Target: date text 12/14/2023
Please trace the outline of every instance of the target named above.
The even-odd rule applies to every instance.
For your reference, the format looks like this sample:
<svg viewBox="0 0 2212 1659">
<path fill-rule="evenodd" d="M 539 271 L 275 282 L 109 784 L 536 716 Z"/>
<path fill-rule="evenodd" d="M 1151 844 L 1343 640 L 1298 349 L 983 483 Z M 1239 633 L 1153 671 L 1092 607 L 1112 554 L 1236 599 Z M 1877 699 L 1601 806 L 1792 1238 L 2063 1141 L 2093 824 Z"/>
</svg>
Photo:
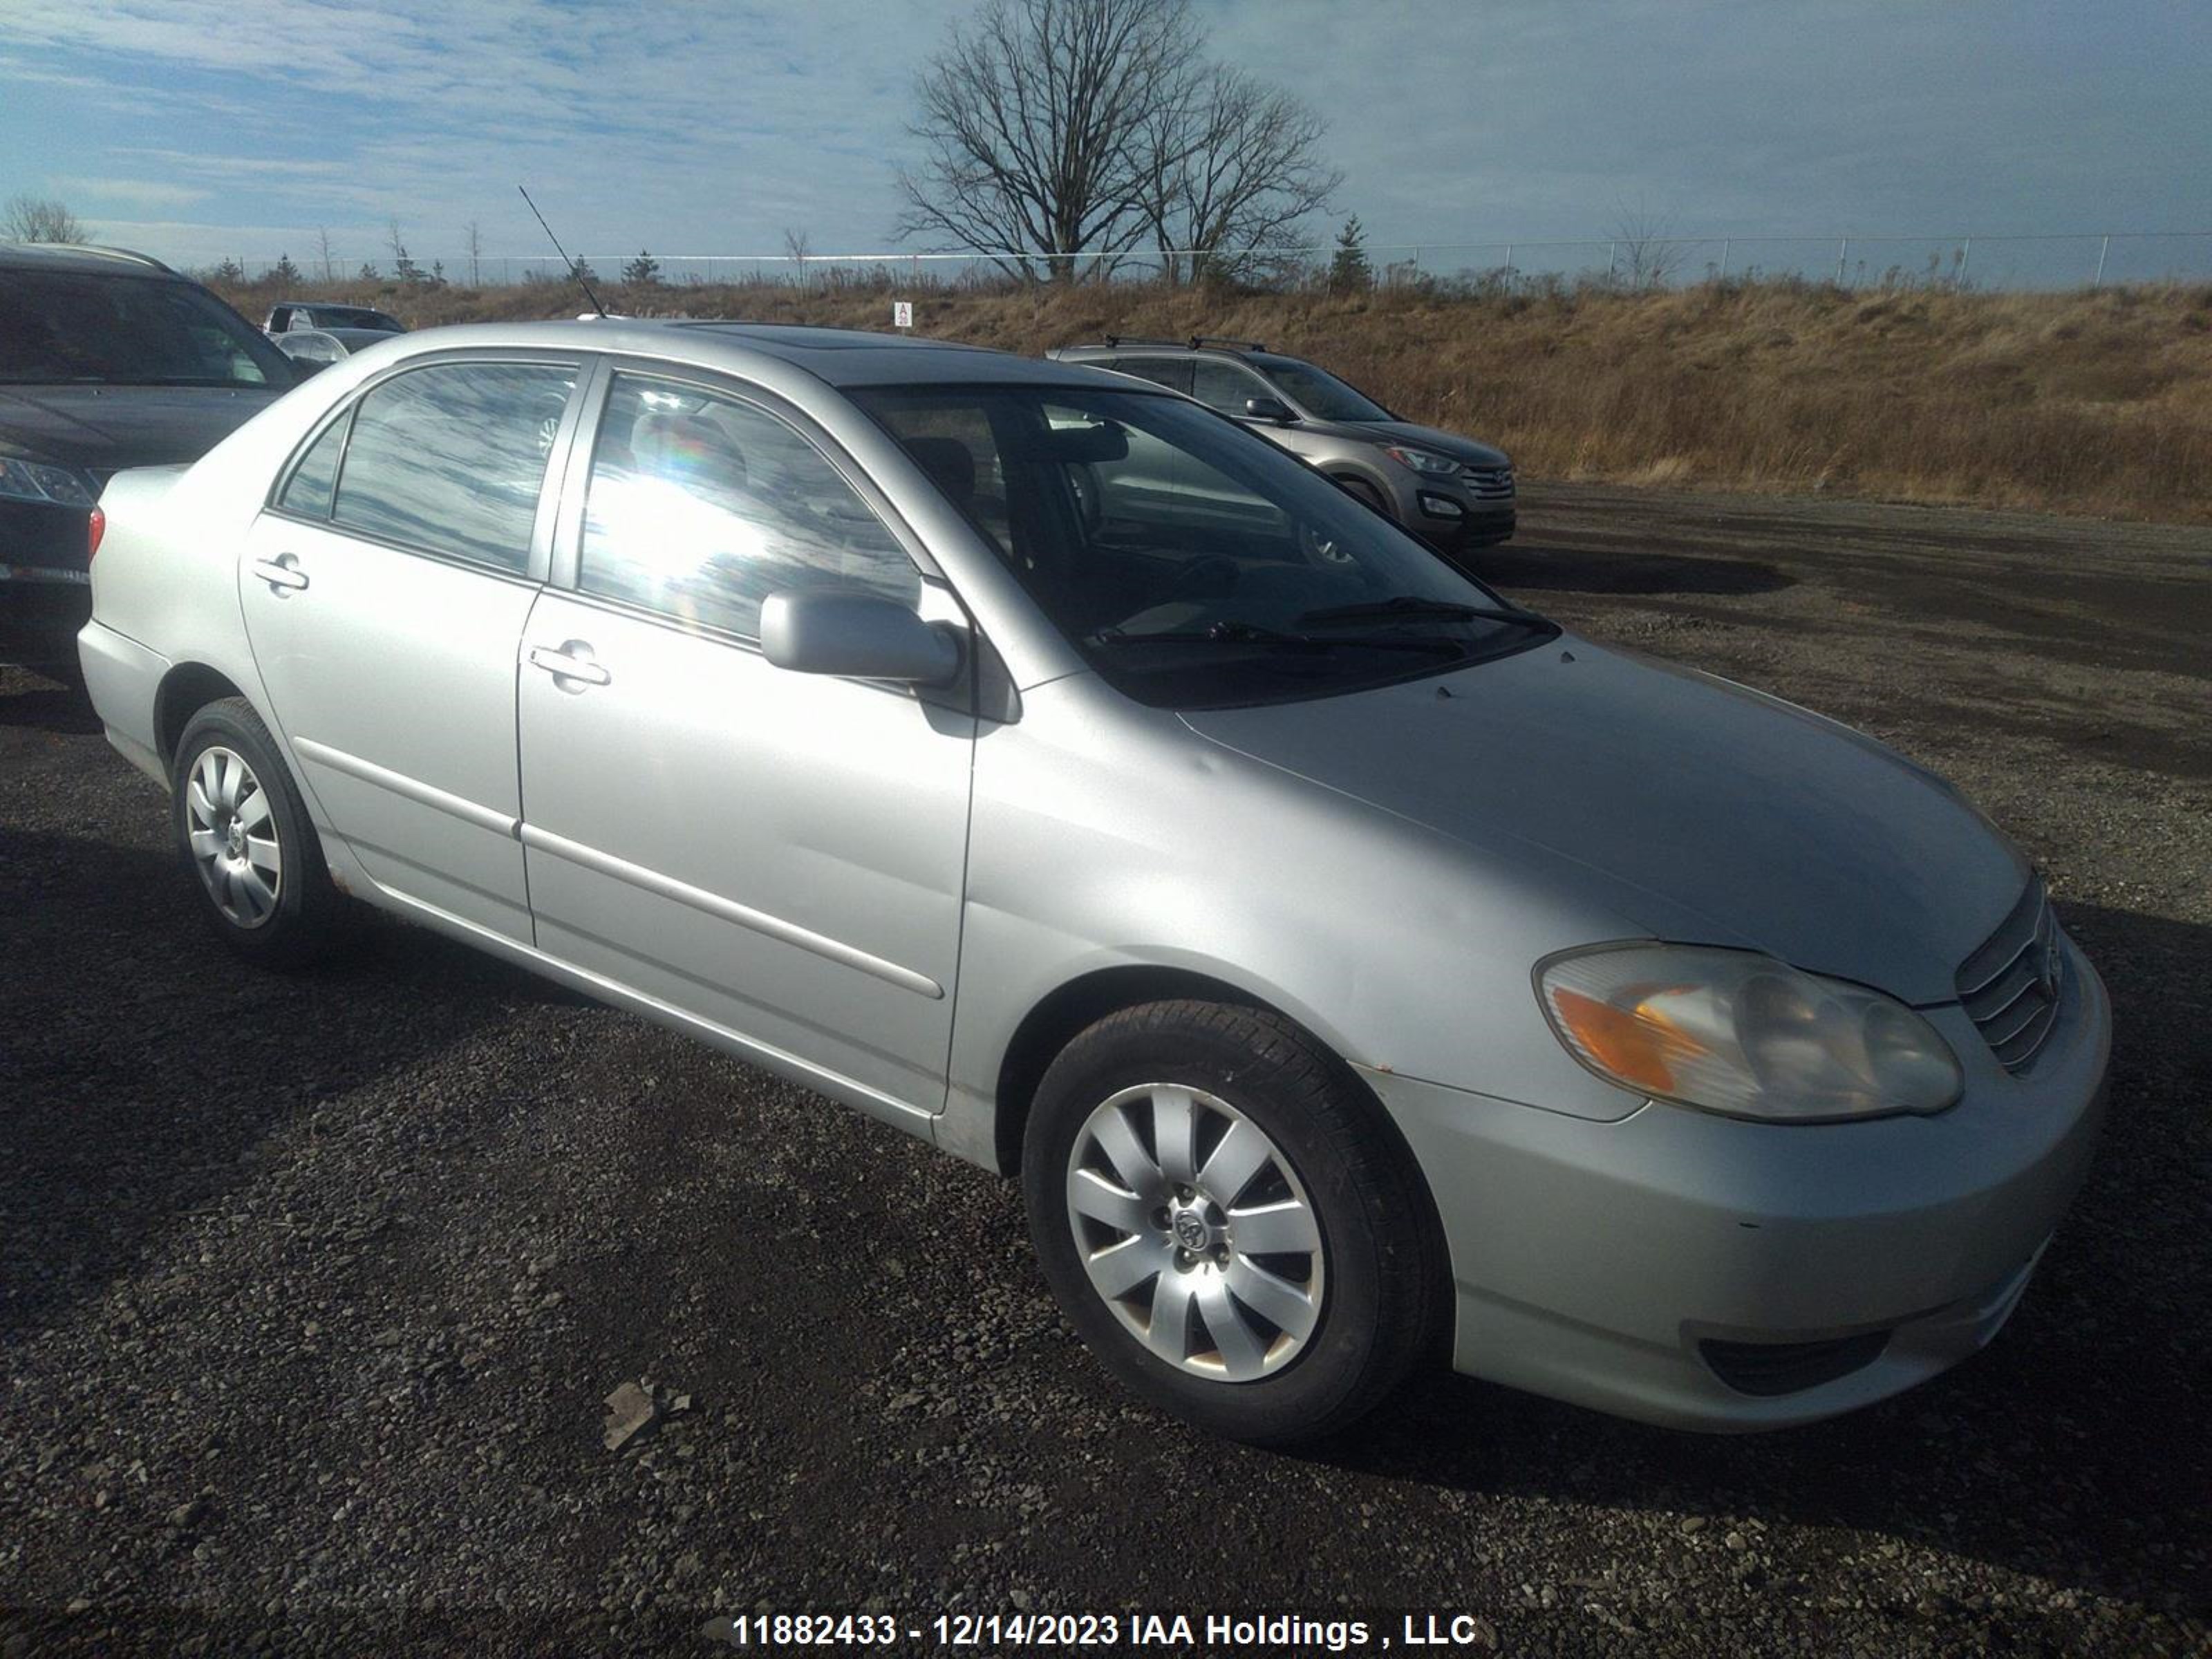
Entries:
<svg viewBox="0 0 2212 1659">
<path fill-rule="evenodd" d="M 957 1650 L 1147 1648 L 1176 1650 L 1192 1648 L 1348 1652 L 1494 1648 L 1498 1637 L 1488 1620 L 1469 1613 L 1403 1613 L 1395 1622 L 1357 1618 L 1278 1613 L 1257 1615 L 1010 1612 L 941 1613 L 919 1623 L 889 1613 L 755 1613 L 713 1621 L 708 1630 L 732 1646 L 780 1650 L 810 1647 L 881 1647 L 924 1642 Z"/>
</svg>

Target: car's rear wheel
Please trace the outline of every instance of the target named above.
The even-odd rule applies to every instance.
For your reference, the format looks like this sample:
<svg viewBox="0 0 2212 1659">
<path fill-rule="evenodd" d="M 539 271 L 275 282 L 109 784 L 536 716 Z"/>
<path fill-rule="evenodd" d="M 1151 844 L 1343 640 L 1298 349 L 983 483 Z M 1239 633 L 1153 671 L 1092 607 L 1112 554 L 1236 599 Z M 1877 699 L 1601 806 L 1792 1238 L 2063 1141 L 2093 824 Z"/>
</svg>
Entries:
<svg viewBox="0 0 2212 1659">
<path fill-rule="evenodd" d="M 345 901 L 332 884 L 303 802 L 263 721 L 246 700 L 230 697 L 203 707 L 186 724 L 172 761 L 173 814 L 177 845 L 194 878 L 203 915 L 219 939 L 243 957 L 270 967 L 300 966 L 325 954 L 342 933 Z"/>
<path fill-rule="evenodd" d="M 1041 1082 L 1024 1143 L 1024 1178 L 1032 1233 L 1048 1279 L 1067 1315 L 1106 1369 L 1142 1397 L 1211 1431 L 1242 1440 L 1279 1444 L 1343 1429 L 1379 1402 L 1419 1356 L 1427 1340 L 1441 1263 L 1424 1188 L 1377 1107 L 1342 1064 L 1291 1023 L 1259 1010 L 1180 1000 L 1131 1008 L 1099 1022 L 1071 1042 Z"/>
</svg>

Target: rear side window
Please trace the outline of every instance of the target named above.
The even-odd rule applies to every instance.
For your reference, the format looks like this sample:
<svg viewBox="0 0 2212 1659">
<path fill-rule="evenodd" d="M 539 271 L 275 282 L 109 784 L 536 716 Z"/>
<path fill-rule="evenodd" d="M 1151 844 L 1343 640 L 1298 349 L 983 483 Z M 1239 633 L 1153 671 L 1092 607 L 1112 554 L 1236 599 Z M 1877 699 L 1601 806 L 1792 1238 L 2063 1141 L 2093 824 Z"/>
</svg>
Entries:
<svg viewBox="0 0 2212 1659">
<path fill-rule="evenodd" d="M 336 494 L 333 521 L 340 528 L 519 574 L 526 570 L 532 532 L 553 443 L 577 374 L 574 365 L 455 362 L 410 371 L 374 387 L 359 404 Z"/>
<path fill-rule="evenodd" d="M 331 515 L 332 499 L 349 417 L 343 416 L 326 428 L 305 453 L 283 487 L 276 504 L 282 510 L 301 516 L 324 520 Z"/>
<path fill-rule="evenodd" d="M 763 600 L 779 590 L 833 588 L 877 593 L 911 605 L 919 600 L 920 574 L 881 520 L 817 449 L 790 425 L 752 405 L 686 386 L 618 374 L 609 392 L 588 484 L 577 585 L 581 591 L 625 601 L 698 626 L 754 638 Z"/>
<path fill-rule="evenodd" d="M 1136 376 L 1182 392 L 1189 393 L 1192 383 L 1192 365 L 1190 360 L 1150 357 L 1121 357 L 1106 364 L 1118 373 Z"/>
</svg>

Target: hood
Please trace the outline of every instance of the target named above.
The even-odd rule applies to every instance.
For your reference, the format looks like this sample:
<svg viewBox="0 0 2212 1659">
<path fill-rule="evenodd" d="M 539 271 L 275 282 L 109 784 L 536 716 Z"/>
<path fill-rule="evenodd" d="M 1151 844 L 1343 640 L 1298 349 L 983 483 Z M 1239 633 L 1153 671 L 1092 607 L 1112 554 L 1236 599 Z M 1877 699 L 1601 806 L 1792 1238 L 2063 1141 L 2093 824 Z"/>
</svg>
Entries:
<svg viewBox="0 0 2212 1659">
<path fill-rule="evenodd" d="M 1393 421 L 1346 424 L 1331 428 L 1349 436 L 1362 437 L 1371 442 L 1401 443 L 1434 451 L 1466 464 L 1483 467 L 1502 467 L 1510 464 L 1505 452 L 1464 437 L 1408 422 Z"/>
<path fill-rule="evenodd" d="M 45 386 L 0 386 L 0 450 L 18 452 L 36 459 L 106 475 L 121 468 L 193 461 L 289 389 L 70 385 Z"/>
<path fill-rule="evenodd" d="M 2008 914 L 2029 875 L 2026 861 L 1967 801 L 1939 780 L 1870 739 L 1805 710 L 1706 676 L 1563 638 L 1443 677 L 1295 705 L 1187 713 L 1185 723 L 1206 739 L 1414 822 L 1621 917 L 1634 933 L 1669 940 L 1759 949 L 1805 969 L 1864 983 L 1919 1005 L 1956 1000 L 1954 971 Z"/>
</svg>

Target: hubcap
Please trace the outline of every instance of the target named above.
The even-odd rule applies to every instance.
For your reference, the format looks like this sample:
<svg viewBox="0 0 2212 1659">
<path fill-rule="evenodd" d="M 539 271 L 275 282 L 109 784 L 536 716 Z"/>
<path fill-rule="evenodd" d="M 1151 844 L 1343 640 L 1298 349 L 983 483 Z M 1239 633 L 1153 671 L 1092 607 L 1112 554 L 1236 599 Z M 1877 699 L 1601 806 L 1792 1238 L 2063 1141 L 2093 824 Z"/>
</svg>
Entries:
<svg viewBox="0 0 2212 1659">
<path fill-rule="evenodd" d="M 1215 1096 L 1179 1085 L 1155 1083 L 1122 1091 L 1093 1109 L 1075 1139 L 1066 1177 L 1069 1220 L 1089 1282 L 1123 1325 L 1156 1356 L 1183 1370 L 1216 1381 L 1247 1382 L 1278 1372 L 1300 1353 L 1317 1327 L 1325 1293 L 1325 1251 L 1311 1203 L 1291 1163 L 1251 1120 Z"/>
<path fill-rule="evenodd" d="M 261 927 L 275 911 L 282 881 L 282 854 L 268 796 L 243 757 L 218 745 L 204 750 L 194 763 L 186 790 L 187 836 L 193 865 L 211 898 L 226 918 L 243 928 Z"/>
</svg>

